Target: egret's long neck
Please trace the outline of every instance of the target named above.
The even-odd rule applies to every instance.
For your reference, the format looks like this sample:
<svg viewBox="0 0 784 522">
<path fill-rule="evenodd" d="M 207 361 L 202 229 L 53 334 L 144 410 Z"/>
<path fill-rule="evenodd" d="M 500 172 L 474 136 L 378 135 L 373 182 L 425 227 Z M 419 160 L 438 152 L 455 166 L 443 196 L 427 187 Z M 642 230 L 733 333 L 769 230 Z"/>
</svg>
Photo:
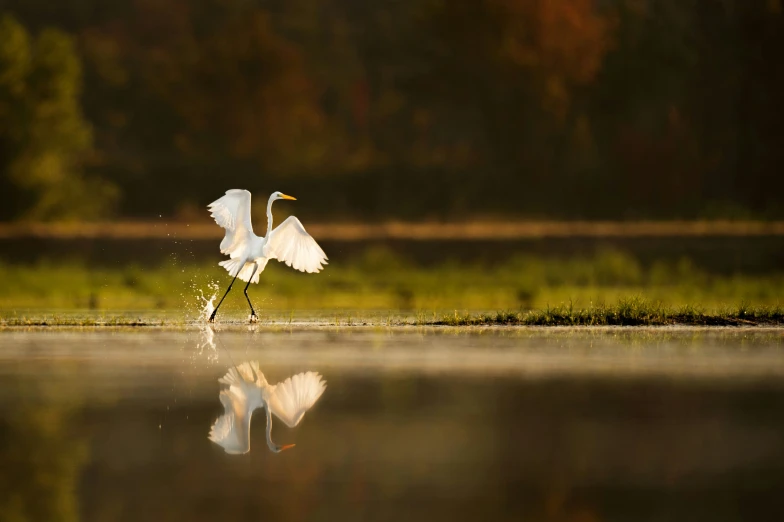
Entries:
<svg viewBox="0 0 784 522">
<path fill-rule="evenodd" d="M 271 208 L 274 201 L 272 194 L 268 200 L 267 211 L 267 217 L 268 223 L 267 232 L 265 237 L 269 239 L 270 234 L 272 230 L 273 224 L 273 220 Z"/>
<path fill-rule="evenodd" d="M 270 410 L 268 403 L 264 402 L 264 407 L 266 414 L 266 439 L 269 449 L 274 452 L 277 452 L 278 450 L 277 446 L 272 442 L 271 437 L 271 428 L 272 418 Z"/>
</svg>

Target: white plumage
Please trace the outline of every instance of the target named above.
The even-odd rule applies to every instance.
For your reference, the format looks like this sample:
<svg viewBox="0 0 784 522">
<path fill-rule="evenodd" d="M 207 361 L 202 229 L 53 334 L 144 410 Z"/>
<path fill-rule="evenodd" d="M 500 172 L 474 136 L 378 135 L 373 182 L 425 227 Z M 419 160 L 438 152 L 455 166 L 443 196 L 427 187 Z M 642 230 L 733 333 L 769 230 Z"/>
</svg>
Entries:
<svg viewBox="0 0 784 522">
<path fill-rule="evenodd" d="M 297 374 L 276 385 L 269 385 L 259 367 L 257 361 L 250 361 L 231 369 L 218 381 L 229 386 L 220 392 L 219 396 L 225 411 L 212 425 L 208 439 L 223 447 L 226 452 L 232 454 L 240 454 L 250 452 L 250 424 L 253 410 L 265 407 L 267 419 L 266 435 L 268 447 L 274 452 L 280 452 L 294 445 L 278 445 L 271 441 L 271 412 L 289 427 L 295 427 L 324 392 L 326 384 L 318 373 L 310 372 Z"/>
<path fill-rule="evenodd" d="M 254 262 L 266 264 L 269 259 L 276 259 L 300 271 L 311 273 L 319 272 L 327 262 L 327 256 L 296 217 L 291 216 L 275 229 L 271 231 L 272 223 L 271 204 L 278 199 L 294 199 L 277 192 L 271 195 L 268 204 L 268 232 L 266 237 L 255 236 L 251 221 L 251 194 L 248 190 L 233 189 L 227 191 L 225 196 L 211 203 L 208 207 L 217 224 L 226 230 L 225 236 L 220 245 L 221 253 L 229 255 L 230 259 L 219 263 L 228 270 L 231 276 L 237 276 L 244 281 L 249 281 Z M 264 267 L 259 267 L 251 282 L 258 282 L 258 274 Z"/>
<path fill-rule="evenodd" d="M 251 193 L 245 190 L 233 189 L 227 191 L 225 196 L 211 203 L 208 207 L 211 211 L 211 215 L 215 220 L 217 224 L 226 230 L 226 234 L 220 245 L 221 253 L 229 255 L 233 259 L 238 258 L 245 254 L 250 238 L 255 237 L 251 221 Z"/>
<path fill-rule="evenodd" d="M 225 236 L 220 245 L 221 252 L 230 258 L 219 263 L 230 275 L 248 283 L 258 283 L 260 275 L 270 259 L 276 259 L 297 270 L 309 273 L 318 273 L 327 263 L 327 256 L 314 239 L 309 235 L 300 221 L 292 215 L 276 228 L 272 230 L 272 203 L 280 199 L 296 200 L 295 198 L 275 191 L 268 200 L 267 211 L 268 226 L 266 235 L 262 238 L 254 234 L 251 219 L 251 194 L 248 190 L 233 189 L 227 191 L 225 195 L 207 206 L 219 227 L 225 228 Z M 209 318 L 212 322 L 223 300 L 222 298 Z M 255 312 L 251 304 L 251 320 L 255 320 Z"/>
<path fill-rule="evenodd" d="M 273 230 L 269 239 L 269 257 L 276 259 L 297 270 L 309 273 L 317 273 L 323 268 L 322 264 L 327 264 L 327 256 L 316 242 L 307 232 L 299 220 L 295 216 L 290 216 L 283 223 Z"/>
</svg>

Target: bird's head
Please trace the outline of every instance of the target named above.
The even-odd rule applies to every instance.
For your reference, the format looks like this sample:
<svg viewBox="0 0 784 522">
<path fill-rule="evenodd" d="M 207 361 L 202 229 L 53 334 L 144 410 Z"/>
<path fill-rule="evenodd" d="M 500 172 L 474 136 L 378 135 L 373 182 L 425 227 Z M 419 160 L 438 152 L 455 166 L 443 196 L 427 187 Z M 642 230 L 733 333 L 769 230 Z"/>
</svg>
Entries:
<svg viewBox="0 0 784 522">
<path fill-rule="evenodd" d="M 296 200 L 296 198 L 282 193 L 278 191 L 275 191 L 271 196 L 271 200 L 277 200 L 281 199 L 290 200 Z"/>
<path fill-rule="evenodd" d="M 281 451 L 287 450 L 292 448 L 296 445 L 294 444 L 279 445 L 275 444 L 274 446 L 270 448 L 273 452 L 278 453 L 283 452 Z"/>
</svg>

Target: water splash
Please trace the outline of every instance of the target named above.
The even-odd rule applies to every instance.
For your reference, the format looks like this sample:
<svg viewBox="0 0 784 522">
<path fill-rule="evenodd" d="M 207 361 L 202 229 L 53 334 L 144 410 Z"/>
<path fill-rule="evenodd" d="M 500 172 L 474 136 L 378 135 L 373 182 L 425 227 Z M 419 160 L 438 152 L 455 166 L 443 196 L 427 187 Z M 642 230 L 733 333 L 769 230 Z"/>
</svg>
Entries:
<svg viewBox="0 0 784 522">
<path fill-rule="evenodd" d="M 216 299 L 219 287 L 214 281 L 208 285 L 213 294 L 208 298 L 206 298 L 202 290 L 198 289 L 199 294 L 198 298 L 201 300 L 201 305 L 199 309 L 199 320 L 207 322 L 215 309 L 214 301 Z"/>
</svg>

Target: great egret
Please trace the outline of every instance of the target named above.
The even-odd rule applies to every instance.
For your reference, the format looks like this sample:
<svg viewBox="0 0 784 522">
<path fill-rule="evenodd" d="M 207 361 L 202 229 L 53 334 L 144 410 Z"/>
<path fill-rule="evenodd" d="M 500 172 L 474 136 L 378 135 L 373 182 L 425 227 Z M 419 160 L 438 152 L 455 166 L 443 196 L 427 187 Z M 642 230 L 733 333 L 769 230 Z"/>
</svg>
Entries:
<svg viewBox="0 0 784 522">
<path fill-rule="evenodd" d="M 255 322 L 257 318 L 247 292 L 250 283 L 258 283 L 260 274 L 270 259 L 276 259 L 297 270 L 310 273 L 318 273 L 327 262 L 327 256 L 316 242 L 307 232 L 299 220 L 293 216 L 288 217 L 283 223 L 273 230 L 271 209 L 273 202 L 280 199 L 295 200 L 295 198 L 276 191 L 270 195 L 267 206 L 267 218 L 268 224 L 266 237 L 259 237 L 254 234 L 251 221 L 251 192 L 240 189 L 227 190 L 224 196 L 208 205 L 210 211 L 217 224 L 226 230 L 225 236 L 220 245 L 221 253 L 229 255 L 230 259 L 220 262 L 233 278 L 226 292 L 210 316 L 209 321 L 213 322 L 219 308 L 237 278 L 247 282 L 244 293 L 251 310 L 250 322 Z"/>
<path fill-rule="evenodd" d="M 266 412 L 266 438 L 269 449 L 276 453 L 292 448 L 295 444 L 277 445 L 271 439 L 272 412 L 289 427 L 294 427 L 300 422 L 307 410 L 311 408 L 325 390 L 326 384 L 318 373 L 311 372 L 299 373 L 276 385 L 269 385 L 261 372 L 257 361 L 251 361 L 232 368 L 218 381 L 229 386 L 220 392 L 220 399 L 226 412 L 214 422 L 209 434 L 209 439 L 222 447 L 228 454 L 243 454 L 250 451 L 250 423 L 253 411 L 258 408 L 264 408 Z"/>
</svg>

